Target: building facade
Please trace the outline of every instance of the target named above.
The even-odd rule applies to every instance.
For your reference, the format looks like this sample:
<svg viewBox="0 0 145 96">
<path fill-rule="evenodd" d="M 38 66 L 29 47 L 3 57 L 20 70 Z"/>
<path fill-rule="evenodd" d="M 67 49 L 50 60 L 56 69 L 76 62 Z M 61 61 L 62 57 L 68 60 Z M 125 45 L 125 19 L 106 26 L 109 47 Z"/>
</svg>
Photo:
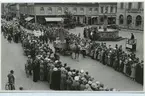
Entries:
<svg viewBox="0 0 145 96">
<path fill-rule="evenodd" d="M 117 3 L 99 3 L 99 23 L 102 24 L 103 24 L 104 20 L 103 21 L 104 17 L 103 18 L 104 12 L 106 16 L 107 15 L 108 20 L 108 24 L 115 24 L 116 22 L 116 17 L 117 7 Z"/>
<path fill-rule="evenodd" d="M 133 29 L 143 30 L 144 26 L 144 3 L 142 2 L 127 2 L 125 3 L 121 2 L 123 3 L 118 3 L 117 6 L 117 15 L 116 19 L 117 17 L 116 24 L 118 25 L 122 28 Z"/>
<path fill-rule="evenodd" d="M 34 18 L 38 21 L 42 21 L 45 19 L 43 18 L 56 17 L 63 17 L 65 12 L 66 11 L 71 12 L 74 16 L 74 20 L 79 23 L 90 24 L 88 25 L 98 24 L 102 24 L 103 22 L 103 15 L 106 9 L 108 10 L 106 14 L 107 14 L 108 18 L 108 22 L 111 23 L 116 23 L 116 17 L 117 3 L 36 3 L 30 4 L 30 3 L 28 4 L 20 4 L 20 14 L 25 14 L 29 16 L 36 17 Z M 111 22 L 112 21 L 114 22 Z"/>
<path fill-rule="evenodd" d="M 1 11 L 2 15 L 6 15 L 7 12 L 8 14 L 8 3 L 1 3 Z"/>
<path fill-rule="evenodd" d="M 13 17 L 21 18 L 20 17 L 20 15 L 19 10 L 20 12 L 19 8 L 19 4 L 15 3 L 2 3 L 3 6 L 5 6 L 4 9 L 5 16 L 6 14 L 7 16 L 10 15 Z"/>
</svg>

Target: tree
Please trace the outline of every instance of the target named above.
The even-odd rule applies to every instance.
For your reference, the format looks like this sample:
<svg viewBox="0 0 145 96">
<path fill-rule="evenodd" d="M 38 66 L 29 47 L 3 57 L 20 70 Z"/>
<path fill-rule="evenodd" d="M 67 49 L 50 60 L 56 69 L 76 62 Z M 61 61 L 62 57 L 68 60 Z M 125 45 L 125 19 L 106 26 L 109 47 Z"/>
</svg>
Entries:
<svg viewBox="0 0 145 96">
<path fill-rule="evenodd" d="M 71 27 L 75 25 L 74 17 L 72 13 L 67 11 L 65 11 L 64 14 L 65 14 L 64 17 L 64 25 L 70 28 Z"/>
</svg>

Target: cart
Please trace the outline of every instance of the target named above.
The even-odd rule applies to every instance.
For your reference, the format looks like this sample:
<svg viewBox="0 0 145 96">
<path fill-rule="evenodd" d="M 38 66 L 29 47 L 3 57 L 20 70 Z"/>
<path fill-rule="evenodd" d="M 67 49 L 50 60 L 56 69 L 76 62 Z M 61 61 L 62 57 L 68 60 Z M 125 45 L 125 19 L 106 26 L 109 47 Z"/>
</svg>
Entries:
<svg viewBox="0 0 145 96">
<path fill-rule="evenodd" d="M 135 39 L 126 39 L 126 49 L 132 51 L 136 51 L 137 40 Z"/>
<path fill-rule="evenodd" d="M 58 52 L 64 56 L 69 56 L 71 54 L 70 50 L 68 50 L 66 43 L 67 42 L 55 41 L 54 44 L 55 51 Z"/>
</svg>

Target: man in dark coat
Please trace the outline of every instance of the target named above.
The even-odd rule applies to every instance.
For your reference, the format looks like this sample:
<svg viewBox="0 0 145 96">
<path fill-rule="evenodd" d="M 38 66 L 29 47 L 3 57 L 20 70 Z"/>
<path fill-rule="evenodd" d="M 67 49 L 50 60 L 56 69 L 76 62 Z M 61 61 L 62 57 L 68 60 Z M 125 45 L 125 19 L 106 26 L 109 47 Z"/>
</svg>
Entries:
<svg viewBox="0 0 145 96">
<path fill-rule="evenodd" d="M 135 77 L 135 81 L 139 83 L 140 79 L 141 67 L 139 64 L 139 62 L 136 66 L 136 72 Z"/>
<path fill-rule="evenodd" d="M 140 72 L 141 70 L 140 75 L 140 84 L 144 85 L 143 84 L 144 78 L 143 74 L 144 76 L 144 68 L 143 63 L 139 66 L 141 66 L 141 68 Z"/>
<path fill-rule="evenodd" d="M 51 80 L 52 78 L 51 82 L 52 80 L 51 87 L 54 91 L 55 90 L 60 90 L 60 81 L 61 75 L 60 70 L 59 70 L 55 67 L 53 70 L 52 75 L 52 76 Z"/>
<path fill-rule="evenodd" d="M 86 28 L 84 28 L 84 32 L 83 33 L 85 39 L 86 37 Z"/>
</svg>

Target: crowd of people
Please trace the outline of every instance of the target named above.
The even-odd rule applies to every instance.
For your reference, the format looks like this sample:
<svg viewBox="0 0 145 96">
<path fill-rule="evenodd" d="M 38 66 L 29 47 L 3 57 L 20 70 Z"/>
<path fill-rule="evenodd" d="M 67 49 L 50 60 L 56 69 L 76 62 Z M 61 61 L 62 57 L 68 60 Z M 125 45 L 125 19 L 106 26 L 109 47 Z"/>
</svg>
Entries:
<svg viewBox="0 0 145 96">
<path fill-rule="evenodd" d="M 21 42 L 24 49 L 24 51 L 25 55 L 29 57 L 28 58 L 27 62 L 25 65 L 26 71 L 28 71 L 27 75 L 31 76 L 32 74 L 33 76 L 33 81 L 36 82 L 39 80 L 45 81 L 49 81 L 50 89 L 57 90 L 66 90 L 97 91 L 119 91 L 113 88 L 106 88 L 101 82 L 94 80 L 94 78 L 88 74 L 90 73 L 83 70 L 80 70 L 74 69 L 68 66 L 67 67 L 67 63 L 62 63 L 60 59 L 59 54 L 51 49 L 49 45 L 49 43 L 54 42 L 57 37 L 56 33 L 58 33 L 58 30 L 54 28 L 48 28 L 42 25 L 38 24 L 26 23 L 22 23 L 21 25 L 26 28 L 30 30 L 38 30 L 38 29 L 44 32 L 44 36 L 37 37 L 22 30 L 20 26 L 16 24 L 13 24 L 9 25 L 6 20 L 5 22 L 2 22 L 2 31 L 4 36 L 9 40 L 8 37 L 10 36 L 11 38 L 10 40 L 14 40 L 15 43 L 15 37 L 17 42 Z M 91 40 L 85 39 L 80 38 L 80 35 L 77 35 L 71 34 L 67 32 L 65 37 L 68 48 L 71 43 L 75 43 L 76 46 L 80 45 L 78 51 L 83 54 L 83 57 L 89 56 L 105 65 L 111 66 L 112 67 L 117 71 L 119 71 L 130 77 L 134 80 L 142 84 L 143 84 L 143 61 L 139 62 L 139 58 L 136 57 L 134 53 L 130 54 L 125 53 L 122 49 L 121 46 L 119 48 L 117 44 L 115 48 L 112 48 L 110 44 L 108 48 L 105 43 L 101 44 Z M 16 38 L 14 34 L 19 34 L 18 39 Z M 13 27 L 17 29 L 18 30 L 12 30 L 11 27 Z"/>
</svg>

